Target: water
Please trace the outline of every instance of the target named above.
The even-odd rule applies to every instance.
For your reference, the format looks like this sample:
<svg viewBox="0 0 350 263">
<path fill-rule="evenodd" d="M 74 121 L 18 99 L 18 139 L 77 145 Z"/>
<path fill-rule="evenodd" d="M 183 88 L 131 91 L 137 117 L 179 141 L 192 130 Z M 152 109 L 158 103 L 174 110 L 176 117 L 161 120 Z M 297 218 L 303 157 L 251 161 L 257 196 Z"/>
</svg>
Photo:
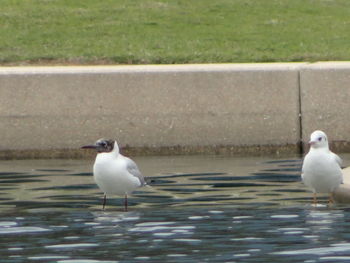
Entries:
<svg viewBox="0 0 350 263">
<path fill-rule="evenodd" d="M 122 197 L 112 197 L 107 200 L 107 211 L 101 211 L 102 195 L 96 187 L 91 176 L 92 161 L 43 160 L 0 161 L 0 262 L 190 262 L 282 262 L 350 262 L 350 206 L 336 205 L 329 207 L 326 203 L 327 197 L 320 198 L 321 204 L 316 207 L 311 205 L 311 194 L 300 182 L 300 158 L 273 160 L 266 158 L 243 158 L 208 156 L 193 156 L 189 157 L 149 157 L 135 158 L 150 185 L 139 190 L 129 200 L 129 212 L 122 212 Z M 347 162 L 350 156 L 342 156 Z"/>
</svg>

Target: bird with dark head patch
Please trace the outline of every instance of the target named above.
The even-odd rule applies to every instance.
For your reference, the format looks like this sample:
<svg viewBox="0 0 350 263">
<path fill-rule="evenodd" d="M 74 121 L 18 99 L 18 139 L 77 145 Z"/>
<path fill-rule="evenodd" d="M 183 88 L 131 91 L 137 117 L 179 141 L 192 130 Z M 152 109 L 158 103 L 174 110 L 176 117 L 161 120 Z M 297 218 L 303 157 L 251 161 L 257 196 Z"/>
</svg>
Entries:
<svg viewBox="0 0 350 263">
<path fill-rule="evenodd" d="M 129 158 L 120 154 L 117 142 L 114 140 L 99 139 L 92 145 L 83 146 L 84 149 L 95 149 L 98 154 L 97 154 L 93 168 L 93 173 L 95 182 L 104 193 L 103 205 L 103 209 L 105 208 L 107 195 L 124 195 L 124 210 L 127 211 L 128 207 L 128 203 L 127 199 L 129 194 L 139 187 L 146 185 L 145 181 L 135 162 Z"/>
<path fill-rule="evenodd" d="M 83 146 L 82 148 L 87 149 L 94 149 L 99 153 L 106 152 L 110 152 L 113 150 L 115 142 L 114 140 L 100 139 L 96 141 L 95 144 Z"/>
</svg>

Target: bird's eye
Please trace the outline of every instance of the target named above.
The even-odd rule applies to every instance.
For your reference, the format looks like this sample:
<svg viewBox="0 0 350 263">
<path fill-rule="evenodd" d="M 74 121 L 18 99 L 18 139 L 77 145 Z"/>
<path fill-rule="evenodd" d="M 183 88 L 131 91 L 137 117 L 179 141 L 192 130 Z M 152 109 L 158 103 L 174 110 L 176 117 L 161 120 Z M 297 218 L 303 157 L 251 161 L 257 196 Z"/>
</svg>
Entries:
<svg viewBox="0 0 350 263">
<path fill-rule="evenodd" d="M 318 141 L 322 141 L 322 137 L 320 137 L 319 136 Z"/>
</svg>

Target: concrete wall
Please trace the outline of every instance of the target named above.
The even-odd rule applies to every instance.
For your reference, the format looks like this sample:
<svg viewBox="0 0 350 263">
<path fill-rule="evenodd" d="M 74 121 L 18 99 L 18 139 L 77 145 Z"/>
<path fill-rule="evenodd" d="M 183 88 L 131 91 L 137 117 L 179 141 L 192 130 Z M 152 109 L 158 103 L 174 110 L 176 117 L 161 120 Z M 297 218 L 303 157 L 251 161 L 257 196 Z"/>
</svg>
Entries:
<svg viewBox="0 0 350 263">
<path fill-rule="evenodd" d="M 41 157 L 79 157 L 83 154 L 79 147 L 93 142 L 99 138 L 116 138 L 120 144 L 133 153 L 169 154 L 207 152 L 252 153 L 298 153 L 301 134 L 305 140 L 311 131 L 317 128 L 325 130 L 331 139 L 348 141 L 349 105 L 348 100 L 350 91 L 347 84 L 350 79 L 350 64 L 336 64 L 275 63 L 271 64 L 228 64 L 194 65 L 66 67 L 26 67 L 0 68 L 0 158 Z M 303 115 L 300 123 L 300 111 Z"/>
<path fill-rule="evenodd" d="M 300 72 L 301 101 L 302 127 L 302 137 L 304 142 L 307 142 L 312 131 L 319 129 L 323 130 L 327 135 L 332 144 L 332 149 L 342 152 L 350 152 L 350 89 L 350 63 L 344 62 L 325 62 L 321 63 L 315 63 L 303 66 Z"/>
</svg>

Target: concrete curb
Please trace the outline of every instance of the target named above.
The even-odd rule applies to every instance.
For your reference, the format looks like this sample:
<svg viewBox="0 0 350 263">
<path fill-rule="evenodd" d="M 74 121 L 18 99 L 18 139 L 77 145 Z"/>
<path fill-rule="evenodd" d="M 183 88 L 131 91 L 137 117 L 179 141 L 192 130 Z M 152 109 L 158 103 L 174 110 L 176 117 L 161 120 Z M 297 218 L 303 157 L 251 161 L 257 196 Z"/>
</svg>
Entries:
<svg viewBox="0 0 350 263">
<path fill-rule="evenodd" d="M 350 62 L 321 62 L 303 65 L 300 70 L 300 92 L 302 125 L 302 138 L 304 142 L 307 142 L 312 131 L 319 129 L 325 131 L 331 142 L 331 148 L 337 152 L 350 152 L 349 142 L 350 134 L 350 105 L 349 101 L 350 95 Z"/>
<path fill-rule="evenodd" d="M 331 147 L 335 151 L 350 151 L 348 136 L 350 122 L 348 114 L 350 107 L 347 98 L 350 92 L 347 86 L 350 80 L 350 63 L 308 63 L 231 64 L 177 65 L 100 66 L 62 67 L 0 67 L 0 133 L 2 137 L 0 144 L 0 158 L 30 158 L 55 157 L 79 158 L 87 156 L 78 147 L 102 137 L 117 139 L 127 153 L 134 154 L 177 154 L 218 153 L 247 155 L 272 154 L 300 154 L 300 139 L 306 140 L 313 129 L 324 129 L 332 142 Z"/>
</svg>

